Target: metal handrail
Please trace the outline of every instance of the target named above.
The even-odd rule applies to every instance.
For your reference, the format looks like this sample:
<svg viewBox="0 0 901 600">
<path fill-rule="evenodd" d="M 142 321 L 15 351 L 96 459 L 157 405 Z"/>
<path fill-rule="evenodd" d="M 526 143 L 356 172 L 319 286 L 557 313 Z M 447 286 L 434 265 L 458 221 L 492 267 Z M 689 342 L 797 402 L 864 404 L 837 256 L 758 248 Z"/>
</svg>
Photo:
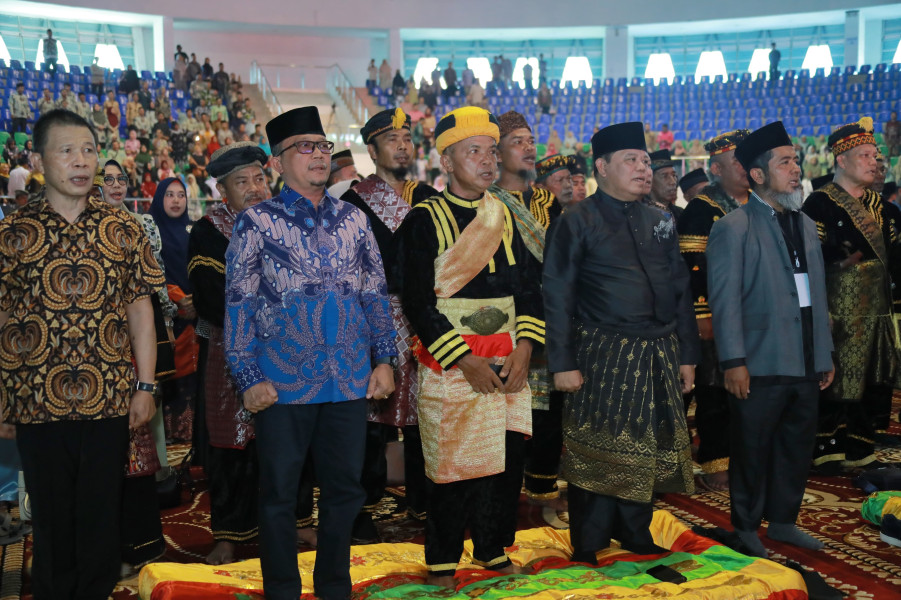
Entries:
<svg viewBox="0 0 901 600">
<path fill-rule="evenodd" d="M 356 120 L 361 124 L 367 122 L 369 118 L 369 112 L 366 104 L 359 94 L 356 87 L 352 83 L 350 79 L 338 64 L 333 64 L 329 84 L 327 90 L 335 101 L 340 101 Z"/>
<path fill-rule="evenodd" d="M 258 86 L 264 101 L 267 105 L 272 115 L 280 115 L 283 111 L 281 105 L 262 69 L 260 64 L 254 59 L 251 64 L 250 75 L 250 83 Z"/>
<path fill-rule="evenodd" d="M 275 89 L 282 89 L 282 76 L 281 69 L 290 69 L 299 71 L 299 79 L 300 89 L 306 89 L 306 71 L 311 69 L 326 70 L 326 92 L 334 102 L 339 103 L 345 108 L 358 123 L 365 123 L 369 116 L 369 111 L 366 103 L 339 64 L 324 65 L 283 63 L 259 63 L 254 60 L 251 66 L 251 83 L 259 83 L 264 97 L 268 102 L 270 97 L 280 113 L 281 109 L 272 87 L 263 70 L 265 68 L 274 69 Z M 286 82 L 286 87 L 293 88 L 292 84 Z"/>
</svg>

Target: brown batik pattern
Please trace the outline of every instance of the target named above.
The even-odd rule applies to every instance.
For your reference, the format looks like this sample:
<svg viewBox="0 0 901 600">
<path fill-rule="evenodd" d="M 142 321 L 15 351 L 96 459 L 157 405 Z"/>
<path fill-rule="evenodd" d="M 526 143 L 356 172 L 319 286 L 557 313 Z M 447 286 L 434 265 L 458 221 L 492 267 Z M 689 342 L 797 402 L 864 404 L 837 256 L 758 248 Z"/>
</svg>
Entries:
<svg viewBox="0 0 901 600">
<path fill-rule="evenodd" d="M 660 339 L 643 339 L 579 326 L 577 362 L 584 379 L 582 389 L 566 397 L 563 410 L 563 428 L 564 442 L 563 475 L 568 482 L 593 492 L 639 502 L 652 502 L 653 492 L 692 492 L 694 488 L 689 441 L 679 378 L 678 342 L 674 333 Z"/>
<path fill-rule="evenodd" d="M 11 313 L 0 333 L 0 375 L 5 421 L 15 425 L 77 419 L 95 419 L 126 415 L 135 379 L 125 311 L 125 307 L 165 283 L 142 227 L 126 213 L 92 199 L 74 223 L 68 223 L 40 197 L 0 222 L 0 310 Z"/>
</svg>

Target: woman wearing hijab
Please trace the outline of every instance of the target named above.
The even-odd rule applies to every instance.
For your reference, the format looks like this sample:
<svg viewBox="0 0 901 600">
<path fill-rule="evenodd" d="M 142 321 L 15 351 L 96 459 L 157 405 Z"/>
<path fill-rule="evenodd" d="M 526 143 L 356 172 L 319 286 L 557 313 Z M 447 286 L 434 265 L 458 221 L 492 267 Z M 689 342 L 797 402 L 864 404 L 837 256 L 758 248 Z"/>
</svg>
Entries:
<svg viewBox="0 0 901 600">
<path fill-rule="evenodd" d="M 150 213 L 159 230 L 162 244 L 161 252 L 169 297 L 178 305 L 178 312 L 174 321 L 176 377 L 163 385 L 164 415 L 169 438 L 188 441 L 192 439 L 194 405 L 198 387 L 196 374 L 199 348 L 195 338 L 194 326 L 197 314 L 192 301 L 192 287 L 187 274 L 188 240 L 192 224 L 187 214 L 187 191 L 180 179 L 168 178 L 159 183 L 150 208 Z"/>
<path fill-rule="evenodd" d="M 151 422 L 131 432 L 125 480 L 123 487 L 121 528 L 122 536 L 122 576 L 130 575 L 143 565 L 160 557 L 165 552 L 157 493 L 157 478 L 163 479 L 171 470 L 167 460 L 162 412 L 157 410 Z M 167 329 L 178 309 L 169 298 L 165 286 L 160 286 L 152 298 L 157 336 L 157 357 L 155 378 L 157 382 L 174 375 L 175 370 L 173 348 L 170 338 L 172 328 Z M 110 160 L 104 166 L 101 178 L 104 202 L 129 213 L 124 203 L 128 183 L 128 179 L 118 161 Z M 162 269 L 160 235 L 152 219 L 147 215 L 129 215 L 141 224 L 150 241 L 150 246 Z"/>
</svg>

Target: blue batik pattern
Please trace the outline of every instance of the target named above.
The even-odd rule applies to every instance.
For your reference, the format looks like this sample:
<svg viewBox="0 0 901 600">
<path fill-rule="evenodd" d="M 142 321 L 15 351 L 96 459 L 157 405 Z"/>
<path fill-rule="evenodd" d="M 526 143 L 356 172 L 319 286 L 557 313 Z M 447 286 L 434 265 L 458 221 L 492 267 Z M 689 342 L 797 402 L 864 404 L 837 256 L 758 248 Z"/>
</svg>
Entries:
<svg viewBox="0 0 901 600">
<path fill-rule="evenodd" d="M 226 257 L 226 312 L 225 327 L 226 357 L 241 392 L 264 380 L 271 381 L 278 393 L 278 403 L 300 404 L 343 401 L 365 397 L 372 361 L 396 355 L 394 324 L 391 317 L 382 260 L 367 217 L 358 208 L 325 194 L 318 207 L 286 185 L 278 196 L 244 211 L 237 219 Z"/>
</svg>

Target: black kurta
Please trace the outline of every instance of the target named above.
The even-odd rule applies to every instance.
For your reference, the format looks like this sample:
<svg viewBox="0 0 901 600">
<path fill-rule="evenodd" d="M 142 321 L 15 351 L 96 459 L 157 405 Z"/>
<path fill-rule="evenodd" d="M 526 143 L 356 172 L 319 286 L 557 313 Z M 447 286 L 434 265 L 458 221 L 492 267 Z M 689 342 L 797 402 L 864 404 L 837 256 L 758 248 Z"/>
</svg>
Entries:
<svg viewBox="0 0 901 600">
<path fill-rule="evenodd" d="M 544 265 L 544 297 L 548 335 L 549 368 L 553 372 L 576 370 L 576 345 L 575 324 L 580 323 L 610 331 L 641 337 L 665 337 L 675 330 L 679 339 L 681 364 L 696 364 L 699 356 L 697 328 L 692 307 L 688 272 L 681 256 L 673 221 L 655 209 L 638 202 L 621 202 L 599 191 L 584 201 L 568 209 L 555 226 L 546 245 Z"/>
</svg>

